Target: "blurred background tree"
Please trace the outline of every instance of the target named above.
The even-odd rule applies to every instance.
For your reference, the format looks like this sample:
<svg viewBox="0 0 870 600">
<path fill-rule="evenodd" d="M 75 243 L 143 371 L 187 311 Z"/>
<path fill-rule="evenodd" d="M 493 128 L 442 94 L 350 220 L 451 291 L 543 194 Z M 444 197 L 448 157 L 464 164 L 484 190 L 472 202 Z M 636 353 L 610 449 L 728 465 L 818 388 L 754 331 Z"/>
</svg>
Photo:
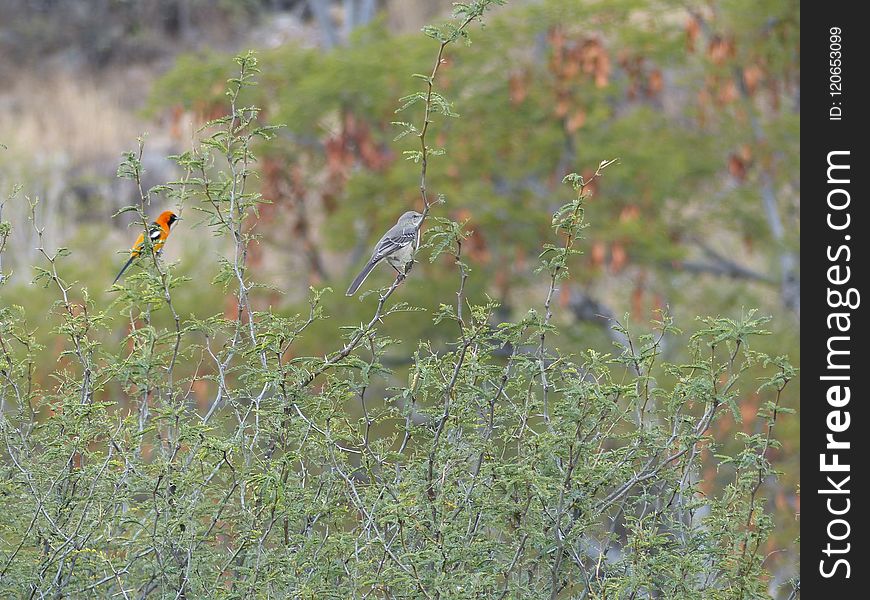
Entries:
<svg viewBox="0 0 870 600">
<path fill-rule="evenodd" d="M 557 290 L 560 349 L 570 353 L 592 348 L 607 352 L 623 338 L 611 326 L 615 317 L 641 329 L 666 306 L 678 319 L 701 314 L 739 315 L 746 305 L 773 316 L 773 334 L 755 343 L 758 349 L 800 360 L 799 192 L 800 3 L 778 0 L 750 4 L 725 0 L 686 2 L 625 0 L 607 2 L 517 1 L 494 12 L 474 38 L 475 51 L 450 53 L 441 69 L 440 88 L 462 120 L 440 117 L 431 145 L 448 149 L 448 157 L 431 163 L 427 188 L 447 201 L 434 212 L 469 224 L 463 255 L 473 273 L 465 293 L 476 303 L 489 296 L 499 302 L 499 318 L 517 318 L 546 285 L 533 270 L 553 212 L 565 199 L 560 181 L 567 172 L 616 156 L 623 165 L 595 184 L 585 214 L 590 223 L 572 277 Z M 292 315 L 305 307 L 309 284 L 343 289 L 379 234 L 407 208 L 419 207 L 419 172 L 403 159 L 417 141 L 398 121 L 415 122 L 396 103 L 422 83 L 406 76 L 429 67 L 432 47 L 418 28 L 449 11 L 450 2 L 351 0 L 248 0 L 244 2 L 74 0 L 69 2 L 11 0 L 0 4 L 0 75 L 12 82 L 0 96 L 0 190 L 5 198 L 16 183 L 39 202 L 48 244 L 89 252 L 90 261 L 67 266 L 66 277 L 88 286 L 98 304 L 111 299 L 106 289 L 134 232 L 129 216 L 111 217 L 119 207 L 133 203 L 139 191 L 114 175 L 121 154 L 145 130 L 144 187 L 180 177 L 176 164 L 162 157 L 187 150 L 198 126 L 223 112 L 228 56 L 242 47 L 256 47 L 264 74 L 258 86 L 245 91 L 241 101 L 263 107 L 262 121 L 287 125 L 262 152 L 258 188 L 269 203 L 261 206 L 249 262 L 254 278 L 284 291 L 256 289 L 254 306 Z M 30 284 L 38 244 L 19 196 L 1 215 L 16 227 L 15 243 L 5 250 L 3 270 L 13 275 L 0 292 L 3 305 L 19 304 L 48 312 L 52 299 Z M 798 426 L 795 419 L 782 423 L 782 447 L 767 451 L 785 477 L 764 491 L 778 518 L 769 550 L 785 546 L 797 536 Z M 209 237 L 196 212 L 189 212 L 167 254 L 185 275 L 208 281 L 217 275 L 215 256 L 227 252 L 226 239 Z M 357 323 L 369 317 L 375 298 L 349 302 L 335 293 L 322 299 L 331 320 L 316 323 L 294 352 L 316 354 L 332 350 L 335 323 Z M 400 293 L 412 305 L 432 308 L 455 292 L 455 266 L 447 259 L 420 265 Z M 383 358 L 402 379 L 417 338 L 444 346 L 443 330 L 412 315 L 394 315 L 384 331 L 406 341 Z M 202 316 L 235 307 L 219 286 L 186 286 L 175 293 L 178 313 Z M 748 393 L 740 399 L 740 414 L 717 421 L 713 434 L 727 445 L 737 431 L 754 434 L 762 396 Z M 715 490 L 730 478 L 729 467 L 707 456 L 703 485 Z M 786 551 L 770 557 L 781 581 L 793 574 L 796 557 Z M 662 340 L 666 358 L 684 359 L 687 341 L 676 334 Z M 789 385 L 782 405 L 799 406 L 799 385 Z M 59 344 L 48 326 L 35 334 L 48 347 Z M 36 365 L 44 379 L 56 365 L 50 357 Z M 388 283 L 386 269 L 366 282 L 371 287 Z M 203 383 L 200 396 L 209 399 L 214 389 Z M 117 340 L 121 325 L 104 334 Z"/>
</svg>

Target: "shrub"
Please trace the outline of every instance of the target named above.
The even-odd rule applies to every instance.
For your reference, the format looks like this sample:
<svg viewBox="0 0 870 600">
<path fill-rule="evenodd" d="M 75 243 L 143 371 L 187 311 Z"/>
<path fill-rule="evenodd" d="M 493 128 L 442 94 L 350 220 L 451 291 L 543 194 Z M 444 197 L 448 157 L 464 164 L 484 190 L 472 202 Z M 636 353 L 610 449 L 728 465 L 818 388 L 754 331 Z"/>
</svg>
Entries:
<svg viewBox="0 0 870 600">
<path fill-rule="evenodd" d="M 503 320 L 494 301 L 473 302 L 465 296 L 465 281 L 475 276 L 462 258 L 467 229 L 437 214 L 439 200 L 426 195 L 427 130 L 435 114 L 449 116 L 449 103 L 434 90 L 441 54 L 491 2 L 460 6 L 458 25 L 428 32 L 439 44 L 439 58 L 409 105 L 422 107 L 423 125 L 405 127 L 421 141 L 410 157 L 420 164 L 422 201 L 430 222 L 419 257 L 447 257 L 456 265 L 456 293 L 431 313 L 401 301 L 402 281 L 377 291 L 370 321 L 343 329 L 335 351 L 324 356 L 297 356 L 294 346 L 327 316 L 320 302 L 329 289 L 311 289 L 308 313 L 292 316 L 255 308 L 250 295 L 264 285 L 254 281 L 246 263 L 262 198 L 253 188 L 255 141 L 271 139 L 275 128 L 258 125 L 258 108 L 238 104 L 240 91 L 254 83 L 258 64 L 251 53 L 237 57 L 238 75 L 228 81 L 229 113 L 207 124 L 196 148 L 174 158 L 185 175 L 150 191 L 141 189 L 141 148 L 126 155 L 118 174 L 140 185 L 140 204 L 128 207 L 147 229 L 146 211 L 158 193 L 203 216 L 205 226 L 231 242 L 215 281 L 233 300 L 231 308 L 207 318 L 184 317 L 172 302 L 181 286 L 203 284 L 174 276 L 174 266 L 149 255 L 127 277 L 110 306 L 97 306 L 86 289 L 62 277 L 69 251 L 44 249 L 35 281 L 55 296 L 63 342 L 51 383 L 34 381 L 34 360 L 53 349 L 39 346 L 24 306 L 0 307 L 0 392 L 3 447 L 0 589 L 34 597 L 547 598 L 766 598 L 765 544 L 772 527 L 761 486 L 776 475 L 768 461 L 782 391 L 795 372 L 787 361 L 752 349 L 766 322 L 750 311 L 739 318 L 705 318 L 686 339 L 665 311 L 651 333 L 639 336 L 615 323 L 616 352 L 566 352 L 556 349 L 555 294 L 578 250 L 590 184 L 615 163 L 604 160 L 591 177 L 566 176 L 573 194 L 552 216 L 553 239 L 543 245 L 538 271 L 548 284 L 540 305 L 515 320 Z M 762 395 L 761 433 L 740 435 L 740 452 L 717 457 L 732 481 L 715 495 L 701 492 L 700 458 L 718 451 L 708 429 L 726 411 L 740 419 L 738 403 L 747 389 Z M 452 343 L 414 340 L 413 365 L 401 383 L 385 360 L 401 340 L 383 335 L 380 325 L 401 311 L 432 322 Z M 687 339 L 688 360 L 665 361 L 663 346 Z M 197 408 L 194 399 L 203 386 L 211 392 L 209 405 Z M 120 320 L 128 330 L 120 341 L 109 334 Z M 38 211 L 32 202 L 32 219 L 38 235 Z M 761 368 L 762 381 L 745 381 Z M 0 249 L 10 230 L 2 226 Z M 425 278 L 423 266 L 409 276 Z"/>
</svg>

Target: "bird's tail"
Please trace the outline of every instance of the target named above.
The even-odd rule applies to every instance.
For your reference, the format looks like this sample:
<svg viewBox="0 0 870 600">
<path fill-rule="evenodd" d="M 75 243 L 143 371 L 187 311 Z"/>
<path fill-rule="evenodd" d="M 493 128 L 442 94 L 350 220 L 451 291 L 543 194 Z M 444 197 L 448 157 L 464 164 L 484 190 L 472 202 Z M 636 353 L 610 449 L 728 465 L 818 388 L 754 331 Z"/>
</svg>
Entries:
<svg viewBox="0 0 870 600">
<path fill-rule="evenodd" d="M 116 283 L 131 264 L 135 258 L 136 256 L 132 254 L 131 254 L 130 258 L 122 268 L 116 277 L 113 282 L 113 286 Z"/>
<path fill-rule="evenodd" d="M 362 270 L 356 277 L 351 284 L 346 293 L 347 296 L 351 296 L 357 291 L 360 286 L 365 280 L 374 267 L 376 266 L 377 262 L 370 261 Z"/>
</svg>

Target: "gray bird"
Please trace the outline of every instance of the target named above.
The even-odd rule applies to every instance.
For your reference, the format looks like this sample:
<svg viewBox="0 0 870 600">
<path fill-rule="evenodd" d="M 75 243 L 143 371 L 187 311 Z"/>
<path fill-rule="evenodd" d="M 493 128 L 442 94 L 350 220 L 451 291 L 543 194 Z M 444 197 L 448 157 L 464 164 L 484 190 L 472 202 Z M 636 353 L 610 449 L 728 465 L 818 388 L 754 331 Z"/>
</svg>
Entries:
<svg viewBox="0 0 870 600">
<path fill-rule="evenodd" d="M 414 211 L 408 211 L 401 216 L 395 225 L 388 230 L 378 242 L 370 259 L 366 265 L 353 281 L 347 291 L 347 296 L 352 296 L 358 289 L 376 265 L 384 259 L 403 277 L 408 273 L 413 264 L 413 256 L 419 245 L 420 235 L 419 227 L 424 215 Z"/>
</svg>

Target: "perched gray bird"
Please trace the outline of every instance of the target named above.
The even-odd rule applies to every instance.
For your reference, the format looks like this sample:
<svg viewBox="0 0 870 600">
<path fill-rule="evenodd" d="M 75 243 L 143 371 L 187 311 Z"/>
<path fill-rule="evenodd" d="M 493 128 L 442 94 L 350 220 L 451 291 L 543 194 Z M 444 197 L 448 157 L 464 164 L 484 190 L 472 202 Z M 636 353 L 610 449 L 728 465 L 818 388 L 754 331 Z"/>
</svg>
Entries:
<svg viewBox="0 0 870 600">
<path fill-rule="evenodd" d="M 424 215 L 414 211 L 408 211 L 401 216 L 395 225 L 388 230 L 378 242 L 370 259 L 366 265 L 353 281 L 347 291 L 347 296 L 352 296 L 379 262 L 384 259 L 403 277 L 408 273 L 413 263 L 413 256 L 419 245 L 420 235 L 419 227 Z"/>
</svg>

